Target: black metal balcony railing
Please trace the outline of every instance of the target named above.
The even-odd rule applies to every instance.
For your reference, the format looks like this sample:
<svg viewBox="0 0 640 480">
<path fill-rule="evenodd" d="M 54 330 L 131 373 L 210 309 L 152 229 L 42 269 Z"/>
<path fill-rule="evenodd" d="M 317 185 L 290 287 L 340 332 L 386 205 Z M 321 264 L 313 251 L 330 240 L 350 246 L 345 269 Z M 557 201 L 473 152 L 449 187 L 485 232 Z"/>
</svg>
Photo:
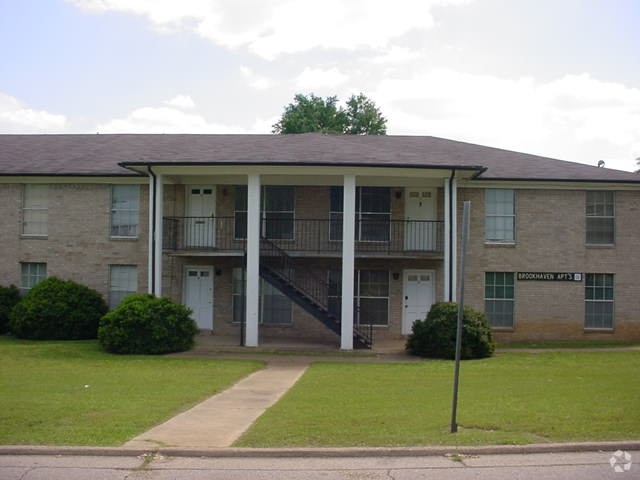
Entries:
<svg viewBox="0 0 640 480">
<path fill-rule="evenodd" d="M 373 219 L 367 218 L 358 219 L 355 226 L 356 252 L 382 255 L 397 254 L 415 255 L 420 254 L 439 254 L 443 252 L 443 221 L 392 220 L 378 217 Z M 244 251 L 246 232 L 246 217 L 239 215 L 235 217 L 165 217 L 163 226 L 164 232 L 163 244 L 165 249 L 174 251 L 191 250 Z M 261 236 L 273 242 L 288 253 L 340 254 L 342 250 L 342 218 L 319 219 L 269 218 L 263 220 L 261 226 Z"/>
</svg>

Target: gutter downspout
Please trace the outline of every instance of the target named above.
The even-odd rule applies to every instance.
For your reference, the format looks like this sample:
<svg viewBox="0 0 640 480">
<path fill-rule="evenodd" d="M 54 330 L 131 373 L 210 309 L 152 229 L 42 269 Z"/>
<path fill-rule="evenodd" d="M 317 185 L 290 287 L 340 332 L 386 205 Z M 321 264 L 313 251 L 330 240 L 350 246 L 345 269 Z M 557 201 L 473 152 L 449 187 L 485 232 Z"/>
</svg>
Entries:
<svg viewBox="0 0 640 480">
<path fill-rule="evenodd" d="M 157 211 L 157 175 L 152 171 L 151 166 L 146 166 L 151 179 L 150 199 L 151 209 L 151 213 L 149 221 L 149 243 L 148 274 L 149 278 L 148 283 L 148 292 L 152 295 L 156 295 L 155 289 L 156 281 L 156 270 L 155 266 L 156 248 L 156 224 L 155 219 Z"/>
</svg>

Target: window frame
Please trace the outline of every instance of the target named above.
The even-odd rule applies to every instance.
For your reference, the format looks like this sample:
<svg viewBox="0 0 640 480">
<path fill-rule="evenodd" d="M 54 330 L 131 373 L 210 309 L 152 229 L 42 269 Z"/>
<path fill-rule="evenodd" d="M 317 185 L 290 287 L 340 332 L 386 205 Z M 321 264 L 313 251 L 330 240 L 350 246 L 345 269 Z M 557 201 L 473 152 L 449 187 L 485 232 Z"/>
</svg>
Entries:
<svg viewBox="0 0 640 480">
<path fill-rule="evenodd" d="M 517 219 L 517 202 L 515 189 L 497 188 L 485 188 L 485 243 L 496 244 L 515 244 L 517 237 L 516 227 Z M 511 192 L 511 213 L 501 212 L 500 205 L 504 205 L 507 202 L 500 202 L 499 198 L 492 199 L 489 194 L 498 193 L 502 193 Z M 499 236 L 497 232 L 507 232 L 506 228 L 499 229 L 496 225 L 489 225 L 500 218 L 511 223 L 511 239 L 505 235 Z"/>
<path fill-rule="evenodd" d="M 20 262 L 21 270 L 20 281 L 20 291 L 23 296 L 27 293 L 36 285 L 47 278 L 47 262 Z M 36 271 L 41 268 L 42 268 L 42 271 Z M 34 268 L 36 272 L 31 272 Z"/>
<path fill-rule="evenodd" d="M 47 184 L 29 183 L 31 184 L 24 184 L 22 194 L 22 224 L 21 235 L 27 237 L 37 237 L 46 238 L 48 235 L 48 213 L 49 187 Z"/>
<path fill-rule="evenodd" d="M 515 305 L 516 291 L 515 278 L 516 276 L 514 272 L 497 272 L 491 271 L 484 274 L 484 310 L 489 324 L 492 329 L 514 330 L 515 326 Z M 502 308 L 499 313 L 495 307 L 499 305 L 502 306 L 510 305 L 510 321 L 508 324 L 504 322 L 497 322 L 494 315 L 498 315 L 502 318 L 506 318 L 507 313 Z M 502 283 L 497 283 L 498 275 L 501 275 Z M 490 276 L 493 276 L 493 282 L 489 282 Z M 488 295 L 490 288 L 494 295 Z M 502 295 L 498 295 L 501 288 L 503 292 Z M 510 282 L 508 282 L 508 276 L 510 276 Z M 510 291 L 512 295 L 506 295 Z"/>
<path fill-rule="evenodd" d="M 592 331 L 613 331 L 615 326 L 615 274 L 611 273 L 585 273 L 585 306 L 584 329 Z M 593 312 L 592 308 L 603 307 L 610 304 L 610 311 L 608 312 Z M 591 316 L 591 322 L 597 313 L 602 316 L 596 320 L 603 325 L 588 324 Z M 603 318 L 605 314 L 610 318 Z M 596 279 L 601 279 L 601 282 L 597 282 Z M 609 290 L 611 295 L 606 295 Z M 595 298 L 599 296 L 604 298 Z M 597 292 L 601 292 L 600 296 Z"/>
<path fill-rule="evenodd" d="M 141 190 L 139 184 L 112 184 L 110 191 L 110 213 L 109 236 L 112 238 L 138 238 L 140 231 L 140 194 Z M 126 198 L 120 199 L 115 191 L 129 189 L 135 190 L 133 195 L 127 195 Z M 130 223 L 116 222 L 117 217 L 121 215 L 131 222 Z M 118 206 L 117 203 L 124 203 L 126 206 Z M 123 229 L 129 229 L 128 233 Z M 134 229 L 134 233 L 130 232 Z"/>
<path fill-rule="evenodd" d="M 356 269 L 354 273 L 354 325 L 360 325 L 387 328 L 390 322 L 390 304 L 391 288 L 390 271 L 382 269 Z M 329 311 L 334 314 L 337 318 L 341 318 L 342 282 L 342 271 L 339 269 L 329 269 L 327 273 L 327 277 L 329 285 L 328 299 Z M 362 317 L 362 300 L 378 300 L 385 299 L 386 303 L 386 309 L 382 309 L 386 312 L 385 323 L 364 323 L 361 321 Z M 374 272 L 379 274 L 383 273 L 386 277 L 386 296 L 382 295 L 363 295 L 363 276 Z"/>
<path fill-rule="evenodd" d="M 123 264 L 110 264 L 108 267 L 109 282 L 108 287 L 108 295 L 107 302 L 110 310 L 116 308 L 125 297 L 138 292 L 138 270 L 137 265 Z M 114 286 L 121 286 L 116 284 L 116 270 L 120 270 L 125 271 L 125 268 L 128 273 L 125 280 L 128 287 L 134 287 L 129 289 L 114 288 Z M 117 279 L 122 281 L 123 276 Z"/>
<path fill-rule="evenodd" d="M 293 301 L 277 289 L 261 278 L 259 289 L 259 325 L 288 326 L 293 325 Z M 231 302 L 231 323 L 237 325 L 245 322 L 244 318 L 237 318 L 238 315 L 242 316 L 244 312 L 245 296 L 245 287 L 243 281 L 245 279 L 246 271 L 243 267 L 235 267 L 232 269 Z M 273 296 L 282 297 L 287 301 L 288 315 L 288 320 L 276 322 L 270 320 L 277 312 L 264 313 L 269 307 L 269 300 L 265 298 Z"/>
<path fill-rule="evenodd" d="M 616 223 L 615 210 L 616 198 L 615 191 L 607 190 L 587 190 L 585 193 L 585 244 L 596 246 L 610 246 L 615 245 L 616 235 Z M 606 231 L 601 228 L 590 228 L 590 223 L 602 227 L 605 222 L 610 224 Z M 610 214 L 606 214 L 608 209 L 610 209 Z M 604 237 L 605 234 L 608 238 L 596 238 L 599 237 Z M 601 211 L 597 215 L 599 208 Z"/>
<path fill-rule="evenodd" d="M 391 221 L 392 211 L 391 188 L 382 186 L 356 186 L 356 193 L 355 218 L 355 242 L 380 243 L 389 243 L 391 240 Z M 329 214 L 330 222 L 329 237 L 330 241 L 342 241 L 343 237 L 342 225 L 343 213 L 344 209 L 343 202 L 343 192 L 344 186 L 330 186 L 330 203 Z M 373 224 L 388 224 L 384 235 L 378 238 L 365 234 L 366 229 L 362 228 L 370 221 Z M 363 209 L 363 205 L 366 209 L 367 200 L 372 198 L 375 199 L 384 199 L 384 202 L 388 202 L 388 211 L 372 209 L 368 210 Z M 383 217 L 382 221 L 376 220 L 372 220 L 372 217 Z"/>
<path fill-rule="evenodd" d="M 261 205 L 260 214 L 261 222 L 260 229 L 261 237 L 271 240 L 279 240 L 290 241 L 295 240 L 296 232 L 295 212 L 296 208 L 296 187 L 285 185 L 262 185 L 260 194 L 261 200 Z M 235 185 L 234 213 L 234 240 L 246 240 L 247 232 L 247 215 L 248 211 L 247 200 L 247 185 Z M 274 192 L 281 188 L 291 189 L 291 210 L 267 210 L 267 206 L 272 200 L 270 192 Z M 286 230 L 287 235 L 281 236 L 270 236 L 270 220 L 277 220 L 277 223 L 287 221 L 291 222 L 291 228 Z M 277 216 L 287 216 L 278 219 Z"/>
</svg>

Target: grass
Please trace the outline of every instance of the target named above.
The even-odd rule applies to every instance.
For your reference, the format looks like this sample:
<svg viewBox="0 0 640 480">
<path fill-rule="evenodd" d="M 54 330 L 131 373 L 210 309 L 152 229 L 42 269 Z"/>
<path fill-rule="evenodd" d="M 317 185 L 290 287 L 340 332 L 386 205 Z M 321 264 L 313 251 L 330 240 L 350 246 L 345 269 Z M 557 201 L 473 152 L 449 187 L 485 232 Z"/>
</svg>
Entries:
<svg viewBox="0 0 640 480">
<path fill-rule="evenodd" d="M 489 359 L 462 362 L 458 411 L 458 433 L 450 434 L 453 361 L 429 361 L 395 364 L 315 363 L 281 401 L 264 414 L 235 445 L 251 447 L 318 446 L 389 446 L 519 444 L 547 442 L 623 440 L 640 439 L 640 410 L 637 405 L 640 394 L 640 351 L 620 351 L 616 352 L 586 352 L 504 353 Z"/>
<path fill-rule="evenodd" d="M 534 342 L 530 341 L 522 341 L 520 342 L 511 342 L 499 343 L 496 347 L 506 349 L 581 349 L 590 348 L 594 349 L 607 348 L 630 347 L 640 345 L 637 341 L 538 341 Z"/>
<path fill-rule="evenodd" d="M 117 356 L 102 352 L 96 342 L 31 342 L 6 338 L 0 338 L 0 444 L 43 444 L 104 446 L 119 445 L 136 435 L 186 409 L 262 366 L 263 362 L 147 356 Z"/>
</svg>

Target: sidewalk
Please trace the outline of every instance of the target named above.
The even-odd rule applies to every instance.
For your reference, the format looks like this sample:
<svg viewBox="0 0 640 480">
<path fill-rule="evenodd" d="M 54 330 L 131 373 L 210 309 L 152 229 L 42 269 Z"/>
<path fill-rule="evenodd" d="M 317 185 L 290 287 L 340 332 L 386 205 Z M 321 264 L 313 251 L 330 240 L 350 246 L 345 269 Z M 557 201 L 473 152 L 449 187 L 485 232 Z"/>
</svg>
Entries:
<svg viewBox="0 0 640 480">
<path fill-rule="evenodd" d="M 299 359 L 275 358 L 269 359 L 264 369 L 254 372 L 231 387 L 127 442 L 123 447 L 150 449 L 161 447 L 214 448 L 219 447 L 228 447 L 245 432 L 259 416 L 293 386 L 308 368 L 310 361 Z"/>
</svg>

